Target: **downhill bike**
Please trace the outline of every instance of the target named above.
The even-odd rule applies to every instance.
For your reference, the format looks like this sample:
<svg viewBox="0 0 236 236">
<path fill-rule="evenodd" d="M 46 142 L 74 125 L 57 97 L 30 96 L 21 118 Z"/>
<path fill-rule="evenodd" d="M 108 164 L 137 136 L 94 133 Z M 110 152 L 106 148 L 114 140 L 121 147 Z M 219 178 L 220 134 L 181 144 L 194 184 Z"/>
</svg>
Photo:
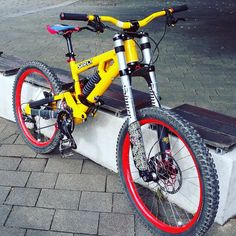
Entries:
<svg viewBox="0 0 236 236">
<path fill-rule="evenodd" d="M 158 11 L 141 20 L 132 20 L 124 22 L 109 16 L 103 16 L 82 14 L 60 13 L 61 20 L 87 21 L 89 25 L 82 27 L 76 27 L 71 25 L 59 24 L 47 27 L 49 33 L 61 35 L 66 39 L 68 50 L 67 56 L 71 71 L 73 82 L 62 84 L 52 70 L 46 65 L 38 61 L 30 61 L 20 69 L 15 80 L 13 92 L 13 105 L 16 122 L 26 143 L 34 150 L 39 153 L 49 153 L 58 148 L 62 154 L 68 148 L 76 149 L 76 144 L 73 138 L 72 133 L 75 125 L 84 123 L 90 117 L 94 117 L 102 102 L 101 97 L 109 87 L 115 78 L 120 77 L 127 111 L 127 119 L 124 123 L 119 133 L 117 145 L 117 162 L 120 178 L 131 205 L 137 215 L 154 234 L 158 233 L 162 235 L 204 235 L 214 221 L 217 211 L 219 200 L 219 189 L 217 173 L 212 159 L 207 148 L 197 132 L 188 122 L 172 112 L 161 107 L 155 74 L 155 69 L 151 49 L 150 36 L 146 33 L 139 30 L 158 17 L 165 16 L 167 25 L 175 24 L 179 20 L 174 17 L 174 13 L 186 10 L 188 6 L 184 5 Z M 71 39 L 71 34 L 85 30 L 103 33 L 105 29 L 115 30 L 111 26 L 105 25 L 106 22 L 113 24 L 118 28 L 113 38 L 114 44 L 114 49 L 80 62 L 76 61 Z M 152 107 L 136 110 L 132 92 L 131 79 L 137 76 L 144 78 L 148 85 Z M 83 78 L 78 75 L 92 68 L 97 68 L 93 75 Z M 140 53 L 136 50 L 139 44 Z M 141 41 L 138 45 L 137 40 Z M 138 59 L 142 56 L 143 60 Z"/>
</svg>

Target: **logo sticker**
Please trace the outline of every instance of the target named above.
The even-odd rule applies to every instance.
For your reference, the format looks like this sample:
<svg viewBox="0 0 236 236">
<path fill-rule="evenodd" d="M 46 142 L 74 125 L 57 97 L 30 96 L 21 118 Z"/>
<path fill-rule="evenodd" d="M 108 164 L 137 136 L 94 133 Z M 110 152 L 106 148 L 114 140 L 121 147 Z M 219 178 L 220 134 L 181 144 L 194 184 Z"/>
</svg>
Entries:
<svg viewBox="0 0 236 236">
<path fill-rule="evenodd" d="M 92 62 L 91 60 L 86 60 L 88 61 L 83 62 L 79 64 L 78 65 L 79 70 L 80 69 L 89 65 L 93 63 Z"/>
</svg>

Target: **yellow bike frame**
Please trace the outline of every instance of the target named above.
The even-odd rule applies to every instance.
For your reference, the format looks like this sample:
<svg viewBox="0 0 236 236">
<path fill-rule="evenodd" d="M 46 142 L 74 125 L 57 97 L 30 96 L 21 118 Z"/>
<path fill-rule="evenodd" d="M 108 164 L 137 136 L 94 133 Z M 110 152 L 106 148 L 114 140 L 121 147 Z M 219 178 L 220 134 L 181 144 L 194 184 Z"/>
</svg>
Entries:
<svg viewBox="0 0 236 236">
<path fill-rule="evenodd" d="M 99 98 L 104 94 L 109 87 L 113 81 L 119 74 L 119 69 L 120 71 L 117 55 L 114 49 L 104 53 L 91 58 L 80 62 L 76 62 L 74 56 L 69 58 L 69 63 L 74 84 L 74 92 L 67 91 L 57 94 L 53 97 L 54 103 L 60 100 L 64 100 L 69 107 L 71 108 L 72 112 L 73 118 L 76 124 L 82 123 L 87 117 L 87 113 L 89 109 L 89 105 L 87 103 L 91 104 L 95 104 Z M 100 78 L 100 80 L 86 98 L 86 104 L 81 101 L 82 92 L 80 78 L 79 79 L 80 74 L 94 67 L 97 67 L 97 71 Z M 129 64 L 134 63 L 139 61 L 135 41 L 131 38 L 124 40 L 124 50 L 126 63 Z M 112 17 L 108 16 L 101 16 L 99 20 L 106 22 L 110 22 L 123 29 L 129 29 L 133 26 L 131 22 L 122 22 Z M 143 27 L 156 18 L 165 15 L 167 12 L 163 10 L 152 14 L 142 20 L 138 21 L 139 27 Z M 31 114 L 31 108 L 28 103 L 25 107 L 25 113 L 29 115 Z M 88 21 L 93 21 L 95 16 L 89 14 Z M 71 42 L 69 37 L 69 42 L 72 48 Z"/>
<path fill-rule="evenodd" d="M 68 92 L 70 91 L 63 92 L 54 96 L 54 101 L 65 100 L 66 103 L 72 110 L 73 117 L 76 124 L 82 123 L 87 117 L 86 113 L 90 107 L 80 102 L 80 97 L 82 93 L 79 75 L 84 72 L 92 68 L 97 67 L 98 73 L 101 79 L 86 99 L 90 103 L 96 103 L 98 98 L 104 94 L 109 87 L 113 81 L 119 74 L 119 66 L 117 56 L 114 49 L 101 54 L 94 57 L 80 62 L 76 62 L 75 60 L 70 60 L 69 63 L 74 84 L 74 93 Z M 135 62 L 138 61 L 138 56 L 135 43 L 133 39 L 130 39 L 125 41 L 124 45 L 127 63 Z M 28 104 L 25 108 L 26 114 L 31 114 L 31 109 Z"/>
</svg>

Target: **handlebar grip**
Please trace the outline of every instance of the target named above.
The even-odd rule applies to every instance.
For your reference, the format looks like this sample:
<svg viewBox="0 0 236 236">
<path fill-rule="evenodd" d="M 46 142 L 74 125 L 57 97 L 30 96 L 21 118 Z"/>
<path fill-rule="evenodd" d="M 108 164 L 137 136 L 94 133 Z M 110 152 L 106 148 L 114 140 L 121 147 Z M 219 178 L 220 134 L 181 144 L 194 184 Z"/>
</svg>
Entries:
<svg viewBox="0 0 236 236">
<path fill-rule="evenodd" d="M 88 21 L 88 15 L 86 14 L 68 13 L 66 13 L 62 12 L 61 14 L 60 12 L 60 19 L 63 20 L 68 20 L 83 21 Z"/>
<path fill-rule="evenodd" d="M 188 10 L 188 6 L 186 4 L 184 5 L 173 7 L 172 6 L 173 13 L 184 11 Z"/>
</svg>

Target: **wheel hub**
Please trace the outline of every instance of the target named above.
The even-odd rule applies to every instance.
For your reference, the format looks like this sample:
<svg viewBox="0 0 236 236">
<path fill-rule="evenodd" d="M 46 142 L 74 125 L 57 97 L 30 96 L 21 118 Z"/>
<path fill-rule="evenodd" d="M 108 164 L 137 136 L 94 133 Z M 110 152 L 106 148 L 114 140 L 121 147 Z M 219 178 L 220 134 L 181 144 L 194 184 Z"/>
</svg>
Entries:
<svg viewBox="0 0 236 236">
<path fill-rule="evenodd" d="M 156 154 L 156 155 L 150 158 L 148 162 L 149 168 L 149 170 L 140 172 L 140 175 L 145 182 L 150 182 L 152 181 L 157 183 L 161 189 L 162 190 L 171 194 L 178 192 L 182 185 L 182 173 L 178 164 L 171 155 L 167 155 L 169 156 L 162 160 L 162 155 L 160 154 Z"/>
</svg>

